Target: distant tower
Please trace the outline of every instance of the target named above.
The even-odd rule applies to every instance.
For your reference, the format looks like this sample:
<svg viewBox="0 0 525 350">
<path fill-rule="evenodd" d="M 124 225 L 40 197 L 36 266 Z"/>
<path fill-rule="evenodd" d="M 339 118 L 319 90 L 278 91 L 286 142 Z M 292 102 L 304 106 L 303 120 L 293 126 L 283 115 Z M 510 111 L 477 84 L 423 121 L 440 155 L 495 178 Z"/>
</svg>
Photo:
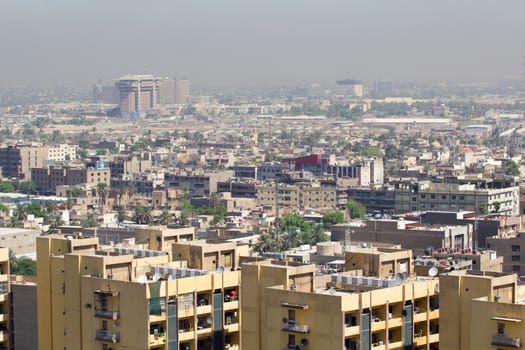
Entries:
<svg viewBox="0 0 525 350">
<path fill-rule="evenodd" d="M 190 83 L 189 79 L 185 78 L 181 79 L 176 79 L 175 82 L 175 103 L 178 104 L 186 104 L 189 102 L 190 90 Z"/>
<path fill-rule="evenodd" d="M 175 94 L 176 88 L 176 81 L 173 79 L 166 78 L 161 80 L 160 83 L 159 104 L 167 105 L 176 103 L 176 98 Z"/>
<path fill-rule="evenodd" d="M 102 83 L 103 82 L 99 79 L 97 84 L 94 84 L 93 87 L 93 103 L 102 103 L 103 99 Z"/>
<path fill-rule="evenodd" d="M 135 118 L 145 114 L 148 109 L 155 108 L 157 107 L 157 102 L 158 92 L 160 85 L 160 80 L 150 75 L 128 75 L 119 79 L 117 84 L 119 92 L 119 103 L 121 116 Z"/>
</svg>

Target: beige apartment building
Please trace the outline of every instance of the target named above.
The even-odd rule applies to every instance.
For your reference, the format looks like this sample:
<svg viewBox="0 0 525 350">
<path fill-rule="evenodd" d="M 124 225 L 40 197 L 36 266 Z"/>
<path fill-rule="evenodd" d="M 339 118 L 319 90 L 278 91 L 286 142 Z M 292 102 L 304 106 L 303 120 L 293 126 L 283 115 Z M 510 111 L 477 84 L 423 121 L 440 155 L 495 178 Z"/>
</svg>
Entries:
<svg viewBox="0 0 525 350">
<path fill-rule="evenodd" d="M 42 167 L 45 160 L 48 160 L 48 146 L 28 143 L 29 144 L 24 144 L 10 145 L 6 147 L 0 148 L 0 167 L 2 171 L 2 176 L 6 178 L 13 178 L 27 180 L 31 180 L 31 169 L 35 167 Z"/>
<path fill-rule="evenodd" d="M 204 270 L 182 268 L 183 262 L 171 262 L 168 252 L 135 249 L 131 250 L 119 249 L 99 250 L 97 238 L 80 238 L 50 235 L 37 238 L 38 295 L 38 340 L 40 349 L 170 349 L 196 350 L 201 349 L 239 349 L 240 339 L 240 312 L 239 308 L 240 276 L 239 271 L 225 271 L 221 273 L 210 273 Z"/>
<path fill-rule="evenodd" d="M 274 184 L 268 184 L 256 186 L 256 205 L 261 206 L 274 207 L 278 205 L 280 209 L 293 211 L 298 210 L 302 210 L 309 208 L 319 210 L 323 209 L 328 210 L 335 210 L 337 206 L 337 194 L 335 188 L 326 188 L 322 187 L 318 184 L 314 185 L 310 184 L 300 184 L 296 185 L 278 184 L 277 188 Z"/>
<path fill-rule="evenodd" d="M 519 331 L 524 328 L 521 324 L 523 312 L 523 305 L 518 305 L 518 294 L 517 277 L 513 274 L 473 271 L 457 271 L 439 276 L 439 300 L 441 312 L 439 327 L 442 335 L 440 342 L 440 348 L 450 350 L 505 349 L 521 347 L 520 336 Z"/>
<path fill-rule="evenodd" d="M 86 168 L 82 166 L 53 166 L 49 167 L 32 167 L 30 173 L 31 179 L 35 184 L 37 189 L 42 192 L 48 192 L 57 193 L 57 187 L 67 185 L 78 185 L 85 184 L 95 186 L 99 183 L 103 183 L 109 186 L 110 184 L 110 170 L 107 168 L 94 169 L 96 168 Z"/>
<path fill-rule="evenodd" d="M 242 326 L 242 349 L 249 349 L 375 349 L 439 349 L 439 320 L 438 279 L 432 279 L 405 281 L 404 283 L 389 279 L 341 274 L 333 275 L 325 286 L 315 286 L 314 280 L 315 265 L 296 265 L 263 261 L 244 264 L 242 268 L 242 284 L 259 286 L 249 291 L 243 287 L 241 296 Z"/>
</svg>

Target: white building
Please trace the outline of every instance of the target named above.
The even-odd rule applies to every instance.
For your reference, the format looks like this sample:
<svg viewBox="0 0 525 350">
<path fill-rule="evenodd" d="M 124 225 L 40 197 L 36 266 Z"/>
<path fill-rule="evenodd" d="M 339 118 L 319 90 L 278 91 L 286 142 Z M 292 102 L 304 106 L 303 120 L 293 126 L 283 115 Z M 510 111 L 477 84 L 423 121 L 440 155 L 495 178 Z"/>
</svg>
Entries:
<svg viewBox="0 0 525 350">
<path fill-rule="evenodd" d="M 49 146 L 48 151 L 48 160 L 62 161 L 76 158 L 76 151 L 78 147 L 78 145 L 59 144 L 60 145 L 57 145 Z"/>
</svg>

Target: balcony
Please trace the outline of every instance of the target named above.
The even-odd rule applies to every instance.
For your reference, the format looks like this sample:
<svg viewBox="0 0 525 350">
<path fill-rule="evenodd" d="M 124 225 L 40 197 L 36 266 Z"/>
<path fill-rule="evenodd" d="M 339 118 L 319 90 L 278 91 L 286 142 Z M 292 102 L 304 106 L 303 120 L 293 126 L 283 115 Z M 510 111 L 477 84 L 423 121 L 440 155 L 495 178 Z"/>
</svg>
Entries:
<svg viewBox="0 0 525 350">
<path fill-rule="evenodd" d="M 304 334 L 309 333 L 309 326 L 307 325 L 302 325 L 294 323 L 288 322 L 282 324 L 282 330 L 285 331 L 298 333 L 302 333 Z"/>
<path fill-rule="evenodd" d="M 360 326 L 358 325 L 354 326 L 349 326 L 345 327 L 344 331 L 344 335 L 345 337 L 359 335 L 360 330 Z"/>
<path fill-rule="evenodd" d="M 150 339 L 149 343 L 150 347 L 153 346 L 161 345 L 165 344 L 166 340 L 166 334 L 164 333 L 158 333 L 156 334 L 150 334 Z"/>
<path fill-rule="evenodd" d="M 107 296 L 105 297 L 112 296 L 119 296 L 119 291 L 105 290 L 96 290 L 95 289 L 94 294 L 98 295 Z"/>
<path fill-rule="evenodd" d="M 492 340 L 491 345 L 508 347 L 513 348 L 521 348 L 521 338 L 511 338 L 504 335 L 499 334 L 492 336 Z"/>
<path fill-rule="evenodd" d="M 113 332 L 106 330 L 97 330 L 96 333 L 95 340 L 106 342 L 116 343 L 120 342 L 120 332 Z"/>
<path fill-rule="evenodd" d="M 118 320 L 120 317 L 120 312 L 115 310 L 95 309 L 95 317 L 113 320 Z"/>
<path fill-rule="evenodd" d="M 239 307 L 238 301 L 228 301 L 230 302 L 225 302 L 223 306 L 224 310 L 226 311 L 238 309 Z"/>
</svg>

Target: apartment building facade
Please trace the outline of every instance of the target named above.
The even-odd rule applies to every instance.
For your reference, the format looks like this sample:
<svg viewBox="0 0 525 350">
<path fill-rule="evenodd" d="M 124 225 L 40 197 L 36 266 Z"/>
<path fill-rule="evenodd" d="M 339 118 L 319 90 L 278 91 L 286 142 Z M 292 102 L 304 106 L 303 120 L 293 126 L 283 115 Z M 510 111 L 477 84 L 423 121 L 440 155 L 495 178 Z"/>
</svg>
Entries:
<svg viewBox="0 0 525 350">
<path fill-rule="evenodd" d="M 57 193 L 57 187 L 67 185 L 80 185 L 84 184 L 94 186 L 100 183 L 105 183 L 108 187 L 110 184 L 110 169 L 101 167 L 99 168 L 88 168 L 81 166 L 53 166 L 49 167 L 36 167 L 32 168 L 30 173 L 31 179 L 36 185 L 37 190 L 44 193 L 46 192 Z"/>
<path fill-rule="evenodd" d="M 225 271 L 217 273 L 182 267 L 183 262 L 171 262 L 168 252 L 136 249 L 116 249 L 100 251 L 97 238 L 79 238 L 51 235 L 37 238 L 38 290 L 38 340 L 40 349 L 178 349 L 190 350 L 205 349 L 239 349 L 240 339 L 240 315 L 239 304 L 240 286 L 239 271 Z"/>
<path fill-rule="evenodd" d="M 31 169 L 37 167 L 42 167 L 45 160 L 48 160 L 48 146 L 39 144 L 18 144 L 16 145 L 8 145 L 10 146 L 0 148 L 0 167 L 2 171 L 2 176 L 8 178 L 13 178 L 25 180 L 31 180 Z"/>
<path fill-rule="evenodd" d="M 265 184 L 256 186 L 256 206 L 267 206 L 274 207 L 278 205 L 286 210 L 304 210 L 305 208 L 334 210 L 337 206 L 337 190 L 334 188 L 328 188 L 322 187 L 318 184 L 306 183 L 293 185 L 281 184 Z"/>
</svg>

